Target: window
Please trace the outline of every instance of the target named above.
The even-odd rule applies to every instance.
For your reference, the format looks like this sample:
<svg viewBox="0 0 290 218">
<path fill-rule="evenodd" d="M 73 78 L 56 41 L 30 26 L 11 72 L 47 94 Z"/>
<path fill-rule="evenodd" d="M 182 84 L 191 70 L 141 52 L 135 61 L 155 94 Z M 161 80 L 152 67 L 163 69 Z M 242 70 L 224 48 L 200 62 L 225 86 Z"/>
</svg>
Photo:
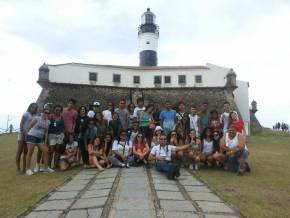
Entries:
<svg viewBox="0 0 290 218">
<path fill-rule="evenodd" d="M 119 74 L 113 74 L 113 82 L 116 83 L 120 83 L 121 79 L 121 75 Z"/>
<path fill-rule="evenodd" d="M 146 41 L 146 44 L 150 44 L 150 41 Z"/>
<path fill-rule="evenodd" d="M 165 76 L 164 79 L 164 83 L 167 84 L 171 83 L 171 76 Z"/>
<path fill-rule="evenodd" d="M 154 84 L 159 84 L 157 85 L 161 84 L 162 80 L 161 76 L 154 76 Z"/>
<path fill-rule="evenodd" d="M 181 84 L 185 84 L 186 82 L 186 75 L 179 75 L 178 78 L 178 83 Z"/>
<path fill-rule="evenodd" d="M 95 72 L 89 72 L 89 80 L 92 81 L 97 81 L 97 73 Z"/>
<path fill-rule="evenodd" d="M 195 82 L 198 83 L 202 83 L 202 76 L 200 75 L 196 75 L 195 78 Z"/>
<path fill-rule="evenodd" d="M 140 84 L 140 76 L 134 76 L 133 79 L 133 83 L 136 84 Z"/>
</svg>

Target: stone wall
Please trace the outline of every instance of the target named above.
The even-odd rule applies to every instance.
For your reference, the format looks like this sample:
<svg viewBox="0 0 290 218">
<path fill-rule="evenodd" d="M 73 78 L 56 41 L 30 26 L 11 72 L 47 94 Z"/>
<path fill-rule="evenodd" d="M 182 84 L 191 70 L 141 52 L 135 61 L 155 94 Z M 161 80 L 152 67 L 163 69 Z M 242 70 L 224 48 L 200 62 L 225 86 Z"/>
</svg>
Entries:
<svg viewBox="0 0 290 218">
<path fill-rule="evenodd" d="M 51 83 L 40 83 L 43 89 L 37 101 L 40 107 L 41 107 L 48 102 L 55 104 L 65 105 L 69 98 L 73 98 L 77 100 L 77 107 L 82 104 L 87 105 L 91 104 L 94 101 L 99 101 L 103 107 L 105 106 L 107 101 L 112 101 L 117 105 L 120 98 L 125 98 L 129 104 L 132 100 L 135 104 L 137 98 L 142 96 L 145 100 L 145 104 L 153 102 L 158 102 L 162 105 L 166 100 L 170 100 L 175 107 L 180 100 L 185 102 L 189 110 L 190 105 L 195 104 L 199 109 L 204 101 L 209 102 L 209 109 L 216 109 L 220 112 L 222 111 L 224 102 L 229 101 L 232 107 L 232 109 L 237 110 L 234 100 L 233 91 L 235 87 L 231 88 L 227 87 L 207 87 L 185 88 L 155 88 L 141 89 L 117 87 L 97 86 Z"/>
</svg>

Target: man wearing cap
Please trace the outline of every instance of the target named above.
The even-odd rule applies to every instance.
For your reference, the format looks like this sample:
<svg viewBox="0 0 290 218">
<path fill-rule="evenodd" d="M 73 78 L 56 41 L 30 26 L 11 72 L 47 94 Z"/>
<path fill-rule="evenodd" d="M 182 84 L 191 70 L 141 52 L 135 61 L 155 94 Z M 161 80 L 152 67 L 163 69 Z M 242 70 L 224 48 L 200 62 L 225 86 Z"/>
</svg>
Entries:
<svg viewBox="0 0 290 218">
<path fill-rule="evenodd" d="M 93 118 L 95 114 L 95 113 L 100 112 L 101 112 L 100 108 L 101 104 L 97 101 L 93 102 L 92 106 L 91 104 L 92 110 L 88 111 L 87 115 L 89 118 Z"/>
</svg>

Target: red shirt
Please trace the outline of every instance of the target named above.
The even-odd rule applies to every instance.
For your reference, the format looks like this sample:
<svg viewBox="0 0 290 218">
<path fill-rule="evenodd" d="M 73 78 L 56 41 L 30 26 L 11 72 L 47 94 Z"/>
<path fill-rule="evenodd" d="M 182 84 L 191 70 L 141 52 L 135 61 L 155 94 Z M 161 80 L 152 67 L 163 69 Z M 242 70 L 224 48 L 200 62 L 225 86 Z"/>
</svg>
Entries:
<svg viewBox="0 0 290 218">
<path fill-rule="evenodd" d="M 236 128 L 237 132 L 242 133 L 244 128 L 244 121 L 242 120 L 240 120 L 234 123 L 234 124 Z"/>
<path fill-rule="evenodd" d="M 77 116 L 77 111 L 73 109 L 71 110 L 64 110 L 61 115 L 62 115 L 62 116 L 64 120 L 64 129 L 65 133 L 74 133 L 75 123 Z"/>
<path fill-rule="evenodd" d="M 144 150 L 146 146 L 144 145 L 146 145 L 145 142 L 143 144 L 135 143 L 133 144 L 133 148 L 134 146 L 136 150 L 140 149 L 143 153 L 143 149 Z"/>
</svg>

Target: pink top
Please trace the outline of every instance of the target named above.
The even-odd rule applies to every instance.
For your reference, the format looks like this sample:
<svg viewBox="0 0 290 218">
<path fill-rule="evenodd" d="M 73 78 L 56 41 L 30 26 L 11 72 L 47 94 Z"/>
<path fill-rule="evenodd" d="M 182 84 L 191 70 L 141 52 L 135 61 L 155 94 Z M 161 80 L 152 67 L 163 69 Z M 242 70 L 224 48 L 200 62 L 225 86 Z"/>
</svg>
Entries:
<svg viewBox="0 0 290 218">
<path fill-rule="evenodd" d="M 75 122 L 77 117 L 77 111 L 73 109 L 71 110 L 65 110 L 62 112 L 62 116 L 64 120 L 64 132 L 67 133 L 74 133 L 75 126 Z"/>
</svg>

